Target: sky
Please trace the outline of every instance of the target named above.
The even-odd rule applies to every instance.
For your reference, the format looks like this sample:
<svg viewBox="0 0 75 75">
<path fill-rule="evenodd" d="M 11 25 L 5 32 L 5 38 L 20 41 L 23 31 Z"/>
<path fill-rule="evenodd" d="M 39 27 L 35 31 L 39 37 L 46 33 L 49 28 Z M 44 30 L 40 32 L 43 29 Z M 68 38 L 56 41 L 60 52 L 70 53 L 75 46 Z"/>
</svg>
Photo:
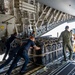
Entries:
<svg viewBox="0 0 75 75">
<path fill-rule="evenodd" d="M 69 30 L 73 29 L 74 27 L 75 29 L 75 22 L 69 23 L 65 22 L 67 23 L 64 23 L 59 26 L 58 26 L 52 30 L 42 36 L 52 35 L 50 36 L 55 37 L 57 37 L 57 33 L 58 33 L 58 37 L 59 36 L 61 32 L 65 30 L 65 26 L 69 26 Z"/>
<path fill-rule="evenodd" d="M 57 37 L 57 31 L 59 34 L 59 36 L 61 32 L 65 30 L 65 26 L 69 26 L 69 28 L 70 30 L 74 28 L 75 28 L 75 22 L 69 23 L 65 22 L 67 23 L 64 23 L 50 31 L 44 35 L 42 36 L 51 35 L 53 36 L 51 37 Z M 2 61 L 4 54 L 2 55 L 0 55 L 0 61 Z"/>
</svg>

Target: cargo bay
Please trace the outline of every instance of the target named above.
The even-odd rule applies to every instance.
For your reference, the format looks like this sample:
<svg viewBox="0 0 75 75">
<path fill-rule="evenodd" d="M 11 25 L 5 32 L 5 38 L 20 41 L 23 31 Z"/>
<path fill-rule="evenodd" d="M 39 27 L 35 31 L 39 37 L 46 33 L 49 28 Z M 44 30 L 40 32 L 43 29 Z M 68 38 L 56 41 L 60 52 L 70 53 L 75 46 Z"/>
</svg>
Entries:
<svg viewBox="0 0 75 75">
<path fill-rule="evenodd" d="M 8 40 L 6 39 L 10 37 L 11 33 L 12 34 L 15 32 L 17 32 L 19 38 L 20 37 L 22 40 L 22 42 L 26 42 L 26 40 L 34 30 L 35 31 L 36 45 L 40 47 L 42 49 L 40 50 L 29 49 L 28 52 L 29 58 L 30 60 L 28 64 L 24 75 L 75 75 L 75 54 L 73 50 L 73 60 L 72 61 L 68 60 L 65 63 L 63 60 L 63 48 L 62 41 L 57 43 L 58 37 L 51 37 L 45 36 L 47 37 L 40 37 L 44 34 L 50 31 L 60 25 L 66 22 L 75 22 L 75 7 L 74 3 L 75 1 L 71 0 L 72 1 L 68 0 L 69 1 L 65 0 L 46 0 L 0 0 L 0 40 Z M 19 72 L 24 62 L 24 61 L 22 58 L 17 64 L 17 65 L 13 70 L 11 74 L 12 75 L 19 75 Z M 0 69 L 0 75 L 5 75 L 5 74 L 9 68 L 13 60 L 11 60 L 11 62 L 7 65 L 4 68 Z M 5 48 L 3 43 L 1 41 L 0 43 L 0 55 L 4 54 L 6 52 L 6 48 Z M 66 55 L 68 59 L 69 57 L 69 53 L 67 49 L 66 52 L 67 50 Z M 0 65 L 6 61 L 8 59 L 1 61 L 0 60 Z M 73 29 L 73 36 L 75 39 L 75 29 Z M 73 48 L 74 50 L 75 45 L 74 44 Z M 13 46 L 14 44 L 15 43 L 11 44 Z"/>
</svg>

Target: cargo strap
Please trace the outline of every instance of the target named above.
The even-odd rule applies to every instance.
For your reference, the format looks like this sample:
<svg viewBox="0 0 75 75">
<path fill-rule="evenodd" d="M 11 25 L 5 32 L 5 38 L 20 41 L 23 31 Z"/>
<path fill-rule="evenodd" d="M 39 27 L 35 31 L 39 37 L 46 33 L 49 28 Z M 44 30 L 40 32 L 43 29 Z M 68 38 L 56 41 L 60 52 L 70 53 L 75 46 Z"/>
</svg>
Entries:
<svg viewBox="0 0 75 75">
<path fill-rule="evenodd" d="M 36 55 L 38 54 L 29 54 L 29 56 L 33 57 L 37 57 L 44 56 L 48 54 L 50 54 L 54 52 L 62 50 L 62 48 L 49 52 L 47 52 L 42 54 Z"/>
</svg>

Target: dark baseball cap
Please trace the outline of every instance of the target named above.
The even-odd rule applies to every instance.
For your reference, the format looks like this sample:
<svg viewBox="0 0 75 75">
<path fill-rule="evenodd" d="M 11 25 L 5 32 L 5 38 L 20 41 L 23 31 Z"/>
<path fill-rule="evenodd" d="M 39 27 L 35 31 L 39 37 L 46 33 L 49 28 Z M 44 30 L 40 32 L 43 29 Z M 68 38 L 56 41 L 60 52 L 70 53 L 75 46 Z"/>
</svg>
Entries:
<svg viewBox="0 0 75 75">
<path fill-rule="evenodd" d="M 68 29 L 69 27 L 70 26 L 66 26 L 65 29 Z"/>
</svg>

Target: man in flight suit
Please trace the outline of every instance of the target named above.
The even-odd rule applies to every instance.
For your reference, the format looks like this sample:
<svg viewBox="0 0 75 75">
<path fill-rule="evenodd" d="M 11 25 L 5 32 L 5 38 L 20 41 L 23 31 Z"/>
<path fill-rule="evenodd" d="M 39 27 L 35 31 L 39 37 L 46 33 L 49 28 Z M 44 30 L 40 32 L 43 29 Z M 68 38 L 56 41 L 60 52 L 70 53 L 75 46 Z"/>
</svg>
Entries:
<svg viewBox="0 0 75 75">
<path fill-rule="evenodd" d="M 35 40 L 36 39 L 32 36 L 30 36 L 30 39 L 28 39 L 27 43 L 23 44 L 22 45 L 20 49 L 17 54 L 17 55 L 11 65 L 9 69 L 6 74 L 6 75 L 10 75 L 10 74 L 12 70 L 13 69 L 14 69 L 18 61 L 19 61 L 22 57 L 25 61 L 22 67 L 20 72 L 21 74 L 25 73 L 26 67 L 29 61 L 29 59 L 28 52 L 29 48 L 34 47 L 34 49 L 39 50 L 40 48 L 41 47 L 37 47 L 34 42 Z"/>
<path fill-rule="evenodd" d="M 66 48 L 68 48 L 70 55 L 69 54 L 69 59 L 72 60 L 72 52 L 73 50 L 71 42 L 71 35 L 69 30 L 69 26 L 66 26 L 65 29 L 61 34 L 58 40 L 58 42 L 61 38 L 62 39 L 63 45 L 63 49 L 64 61 L 66 61 Z"/>
<path fill-rule="evenodd" d="M 73 47 L 73 41 L 74 43 L 72 35 L 72 30 L 70 30 L 71 38 L 71 43 Z"/>
</svg>

